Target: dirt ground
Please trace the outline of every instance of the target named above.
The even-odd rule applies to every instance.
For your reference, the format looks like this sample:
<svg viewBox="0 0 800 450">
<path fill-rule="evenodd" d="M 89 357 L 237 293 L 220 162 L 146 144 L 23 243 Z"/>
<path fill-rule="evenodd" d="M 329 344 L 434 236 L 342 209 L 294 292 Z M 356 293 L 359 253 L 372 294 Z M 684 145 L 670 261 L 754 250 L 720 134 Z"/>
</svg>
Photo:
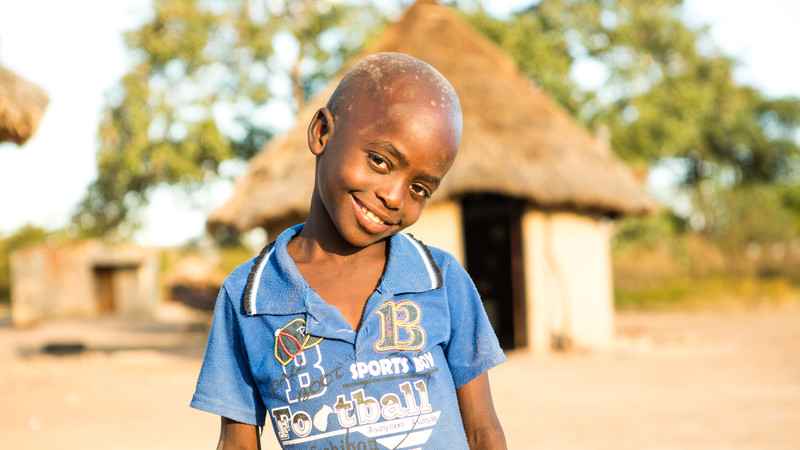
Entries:
<svg viewBox="0 0 800 450">
<path fill-rule="evenodd" d="M 620 313 L 617 317 L 617 339 L 613 350 L 602 353 L 577 353 L 535 356 L 519 352 L 509 353 L 509 362 L 490 372 L 496 406 L 511 449 L 800 449 L 800 306 L 783 306 L 758 309 L 670 313 Z M 14 329 L 6 322 L 0 326 L 0 449 L 214 449 L 218 433 L 218 417 L 188 408 L 203 353 L 205 331 L 180 321 L 126 321 L 108 319 L 91 321 L 60 321 L 25 330 Z M 86 351 L 70 355 L 45 354 L 41 351 L 54 342 L 63 346 L 52 350 L 69 350 L 69 343 L 82 343 Z M 265 448 L 274 448 L 274 437 L 264 437 Z"/>
</svg>

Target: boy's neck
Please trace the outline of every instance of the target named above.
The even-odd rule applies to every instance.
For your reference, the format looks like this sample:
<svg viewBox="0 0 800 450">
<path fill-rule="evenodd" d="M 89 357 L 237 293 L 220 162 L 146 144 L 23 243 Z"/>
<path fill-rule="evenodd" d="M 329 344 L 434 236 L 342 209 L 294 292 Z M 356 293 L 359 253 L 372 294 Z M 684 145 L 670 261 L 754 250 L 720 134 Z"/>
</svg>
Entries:
<svg viewBox="0 0 800 450">
<path fill-rule="evenodd" d="M 309 220 L 300 231 L 287 245 L 287 251 L 295 262 L 311 262 L 331 264 L 351 264 L 357 261 L 366 261 L 385 260 L 386 254 L 386 241 L 382 240 L 366 247 L 358 247 L 351 245 L 344 240 L 335 228 L 314 226 L 315 221 Z"/>
<path fill-rule="evenodd" d="M 358 331 L 360 326 L 367 300 L 379 284 L 387 261 L 386 249 L 387 245 L 386 240 L 382 240 L 366 247 L 355 247 L 348 244 L 336 230 L 329 227 L 313 227 L 313 221 L 309 221 L 303 228 L 287 245 L 287 251 L 300 273 L 312 289 L 328 304 L 337 308 L 344 318 L 354 330 Z M 320 232 L 327 229 L 327 233 Z"/>
</svg>

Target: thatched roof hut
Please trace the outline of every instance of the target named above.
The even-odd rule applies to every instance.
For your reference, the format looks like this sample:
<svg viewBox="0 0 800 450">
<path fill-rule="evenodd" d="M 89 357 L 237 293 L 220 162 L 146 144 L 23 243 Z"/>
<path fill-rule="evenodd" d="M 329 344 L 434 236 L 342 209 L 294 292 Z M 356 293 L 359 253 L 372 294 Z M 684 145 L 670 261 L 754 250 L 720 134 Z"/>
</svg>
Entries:
<svg viewBox="0 0 800 450">
<path fill-rule="evenodd" d="M 464 133 L 458 158 L 432 201 L 444 201 L 471 192 L 490 192 L 528 200 L 542 208 L 593 211 L 612 216 L 650 211 L 655 205 L 639 187 L 629 169 L 600 144 L 565 111 L 520 72 L 513 61 L 501 50 L 456 16 L 448 7 L 423 0 L 417 2 L 363 54 L 346 66 L 337 77 L 299 112 L 297 125 L 283 137 L 274 141 L 251 160 L 248 173 L 236 182 L 231 199 L 211 214 L 207 224 L 211 230 L 226 226 L 244 230 L 304 219 L 313 187 L 314 159 L 307 150 L 306 132 L 307 124 L 316 109 L 324 104 L 340 79 L 353 63 L 367 54 L 386 51 L 410 54 L 435 66 L 453 85 L 461 98 L 464 120 Z"/>
<path fill-rule="evenodd" d="M 425 242 L 448 251 L 467 268 L 480 293 L 489 318 L 503 347 L 527 347 L 535 351 L 574 347 L 593 349 L 608 348 L 613 340 L 613 292 L 610 258 L 611 222 L 605 218 L 651 211 L 656 206 L 638 185 L 630 170 L 602 143 L 597 140 L 519 71 L 513 61 L 483 36 L 459 19 L 451 10 L 430 0 L 419 0 L 362 55 L 386 51 L 406 53 L 430 63 L 450 80 L 461 100 L 465 126 L 459 155 L 419 221 L 408 230 Z M 315 160 L 307 148 L 306 127 L 316 108 L 324 105 L 345 70 L 299 112 L 298 124 L 280 139 L 276 139 L 250 161 L 248 173 L 235 183 L 233 197 L 209 216 L 208 229 L 233 228 L 244 231 L 262 226 L 271 240 L 286 227 L 305 220 L 312 193 Z"/>
<path fill-rule="evenodd" d="M 25 80 L 13 72 L 0 65 L 0 142 L 13 142 L 21 146 L 35 133 L 46 108 L 49 103 L 49 99 L 45 91 L 38 86 Z"/>
</svg>

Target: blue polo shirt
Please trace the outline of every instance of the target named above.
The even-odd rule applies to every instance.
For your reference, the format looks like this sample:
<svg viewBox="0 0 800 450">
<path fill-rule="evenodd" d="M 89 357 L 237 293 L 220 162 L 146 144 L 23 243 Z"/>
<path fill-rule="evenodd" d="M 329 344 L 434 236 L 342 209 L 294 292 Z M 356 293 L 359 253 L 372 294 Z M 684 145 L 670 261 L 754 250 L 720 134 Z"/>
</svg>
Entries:
<svg viewBox="0 0 800 450">
<path fill-rule="evenodd" d="M 450 254 L 423 244 L 403 232 L 390 237 L 387 264 L 380 284 L 367 301 L 360 329 L 356 333 L 335 307 L 326 303 L 304 280 L 285 247 L 302 227 L 302 223 L 282 233 L 260 256 L 238 267 L 225 280 L 217 301 L 206 352 L 191 406 L 244 423 L 263 426 L 268 417 L 282 446 L 295 449 L 468 448 L 455 390 L 505 360 L 482 305 L 481 300 L 468 274 Z"/>
</svg>

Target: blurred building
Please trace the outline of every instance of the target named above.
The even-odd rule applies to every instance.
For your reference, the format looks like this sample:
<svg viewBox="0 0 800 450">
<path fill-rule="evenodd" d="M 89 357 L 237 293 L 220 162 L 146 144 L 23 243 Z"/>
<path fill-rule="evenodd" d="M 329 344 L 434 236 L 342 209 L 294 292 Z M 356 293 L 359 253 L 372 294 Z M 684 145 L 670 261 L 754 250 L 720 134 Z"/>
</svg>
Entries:
<svg viewBox="0 0 800 450">
<path fill-rule="evenodd" d="M 612 153 L 605 142 L 599 142 L 518 70 L 514 62 L 492 43 L 456 16 L 449 8 L 431 1 L 419 0 L 363 54 L 346 65 L 342 72 L 299 113 L 297 126 L 282 137 L 276 139 L 250 161 L 248 173 L 236 182 L 232 197 L 209 217 L 208 226 L 211 231 L 227 227 L 245 231 L 261 226 L 272 240 L 286 227 L 304 221 L 313 187 L 314 159 L 307 150 L 307 125 L 317 108 L 324 105 L 339 80 L 354 62 L 368 54 L 387 51 L 406 53 L 427 61 L 449 79 L 460 96 L 465 122 L 460 154 L 418 223 L 407 230 L 425 242 L 453 253 L 472 275 L 503 347 L 525 347 L 538 351 L 570 347 L 601 349 L 609 346 L 613 337 L 613 306 L 610 255 L 611 217 L 650 212 L 656 206 L 640 187 L 629 169 Z"/>
<path fill-rule="evenodd" d="M 42 320 L 57 318 L 87 318 L 111 315 L 128 317 L 147 316 L 153 313 L 158 301 L 158 255 L 155 250 L 134 246 L 113 246 L 93 240 L 56 246 L 45 243 L 20 248 L 11 253 L 11 303 L 13 323 L 18 326 L 27 326 Z"/>
</svg>

